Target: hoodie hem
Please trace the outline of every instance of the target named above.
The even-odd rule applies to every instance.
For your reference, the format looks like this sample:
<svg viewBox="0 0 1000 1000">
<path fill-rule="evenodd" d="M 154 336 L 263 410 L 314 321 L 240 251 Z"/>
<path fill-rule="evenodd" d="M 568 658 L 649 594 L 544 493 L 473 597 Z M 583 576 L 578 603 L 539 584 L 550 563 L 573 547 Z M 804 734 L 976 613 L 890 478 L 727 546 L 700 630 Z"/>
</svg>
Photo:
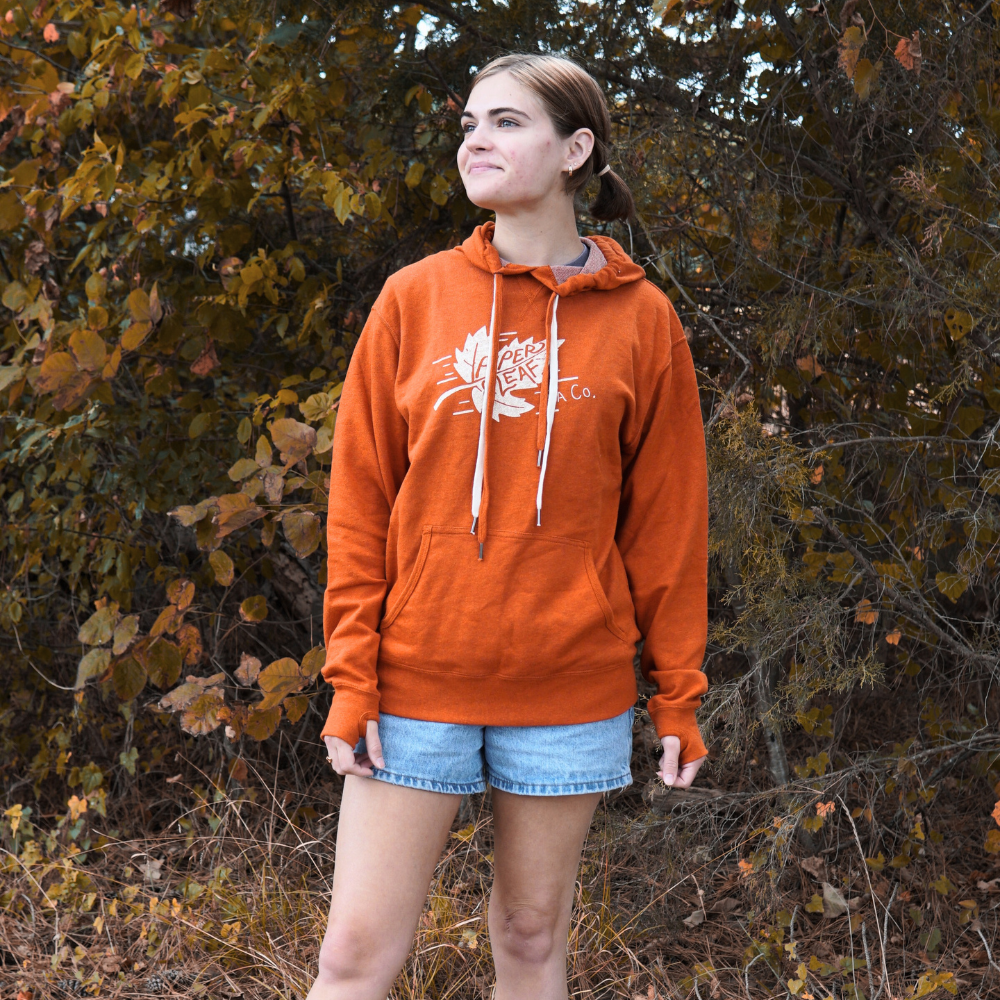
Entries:
<svg viewBox="0 0 1000 1000">
<path fill-rule="evenodd" d="M 563 670 L 543 676 L 509 676 L 493 674 L 461 674 L 416 667 L 380 658 L 377 671 L 381 711 L 422 720 L 474 725 L 524 726 L 578 724 L 613 718 L 635 705 L 638 694 L 631 662 L 618 668 L 576 672 Z M 568 678 L 587 677 L 587 684 L 567 683 Z"/>
</svg>

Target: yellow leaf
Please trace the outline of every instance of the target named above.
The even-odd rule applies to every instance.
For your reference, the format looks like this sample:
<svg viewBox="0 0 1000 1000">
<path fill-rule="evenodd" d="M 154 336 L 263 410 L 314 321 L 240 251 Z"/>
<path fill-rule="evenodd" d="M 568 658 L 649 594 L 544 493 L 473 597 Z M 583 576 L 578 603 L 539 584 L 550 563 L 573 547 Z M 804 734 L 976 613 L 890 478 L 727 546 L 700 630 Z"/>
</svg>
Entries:
<svg viewBox="0 0 1000 1000">
<path fill-rule="evenodd" d="M 864 43 L 865 36 L 862 28 L 855 26 L 849 26 L 838 41 L 838 62 L 849 80 L 853 78 L 858 61 L 860 50 Z"/>
<path fill-rule="evenodd" d="M 408 188 L 416 188 L 420 184 L 426 168 L 424 163 L 417 162 L 410 165 L 404 177 L 404 182 Z"/>
<path fill-rule="evenodd" d="M 42 363 L 39 376 L 36 383 L 36 388 L 43 392 L 56 392 L 65 387 L 79 375 L 79 369 L 70 354 L 65 352 L 57 352 L 48 356 Z"/>
<path fill-rule="evenodd" d="M 872 64 L 867 58 L 858 60 L 854 71 L 853 83 L 855 92 L 861 100 L 867 100 L 870 95 L 872 87 L 878 78 L 878 67 Z"/>
<path fill-rule="evenodd" d="M 0 230 L 9 231 L 18 227 L 25 217 L 25 210 L 15 191 L 7 190 L 0 193 Z"/>
<path fill-rule="evenodd" d="M 74 331 L 69 340 L 69 349 L 77 365 L 81 369 L 94 372 L 99 371 L 104 367 L 107 357 L 107 346 L 99 334 L 91 330 L 78 329 Z"/>
<path fill-rule="evenodd" d="M 121 337 L 121 349 L 129 351 L 134 351 L 143 343 L 148 336 L 152 328 L 151 324 L 147 322 L 140 322 L 131 324 Z"/>
<path fill-rule="evenodd" d="M 83 623 L 78 633 L 78 641 L 86 645 L 95 646 L 102 645 L 111 639 L 118 617 L 118 607 L 115 603 L 100 608 Z"/>
<path fill-rule="evenodd" d="M 294 549 L 298 558 L 305 558 L 313 553 L 319 544 L 321 533 L 321 523 L 317 515 L 307 512 L 291 512 L 283 515 L 282 522 L 285 536 Z"/>
<path fill-rule="evenodd" d="M 23 806 L 20 804 L 16 804 L 5 810 L 4 815 L 11 821 L 12 832 L 12 836 L 16 836 L 23 812 Z"/>
<path fill-rule="evenodd" d="M 953 340 L 960 340 L 971 332 L 975 324 L 975 321 L 971 314 L 966 311 L 952 308 L 947 310 L 944 315 L 945 323 Z"/>
<path fill-rule="evenodd" d="M 963 574 L 948 573 L 943 571 L 937 573 L 935 577 L 935 582 L 938 590 L 944 594 L 954 602 L 964 593 L 968 586 L 968 580 Z"/>
<path fill-rule="evenodd" d="M 210 553 L 209 560 L 210 564 L 214 572 L 216 581 L 220 586 L 230 586 L 234 578 L 234 565 L 232 559 L 224 552 L 220 548 Z"/>
<path fill-rule="evenodd" d="M 240 615 L 243 620 L 251 622 L 256 622 L 263 621 L 267 616 L 268 611 L 266 600 L 263 595 L 255 595 L 245 599 L 240 606 Z"/>
</svg>

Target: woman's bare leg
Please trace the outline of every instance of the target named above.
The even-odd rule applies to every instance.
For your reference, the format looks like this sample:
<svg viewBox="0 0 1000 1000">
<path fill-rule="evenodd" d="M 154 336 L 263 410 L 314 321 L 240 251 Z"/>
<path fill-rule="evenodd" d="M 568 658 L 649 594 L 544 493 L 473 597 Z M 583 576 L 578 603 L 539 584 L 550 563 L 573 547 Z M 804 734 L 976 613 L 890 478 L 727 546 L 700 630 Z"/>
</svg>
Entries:
<svg viewBox="0 0 1000 1000">
<path fill-rule="evenodd" d="M 523 796 L 492 789 L 494 836 L 494 880 L 488 908 L 489 937 L 497 975 L 495 1000 L 565 1000 L 567 994 L 566 952 L 576 877 L 581 854 L 600 793 L 559 796 Z"/>
<path fill-rule="evenodd" d="M 433 872 L 442 852 L 462 796 L 410 788 L 349 774 L 345 778 L 339 818 L 330 915 L 320 953 L 318 974 L 306 1000 L 384 1000 L 408 955 Z"/>
</svg>

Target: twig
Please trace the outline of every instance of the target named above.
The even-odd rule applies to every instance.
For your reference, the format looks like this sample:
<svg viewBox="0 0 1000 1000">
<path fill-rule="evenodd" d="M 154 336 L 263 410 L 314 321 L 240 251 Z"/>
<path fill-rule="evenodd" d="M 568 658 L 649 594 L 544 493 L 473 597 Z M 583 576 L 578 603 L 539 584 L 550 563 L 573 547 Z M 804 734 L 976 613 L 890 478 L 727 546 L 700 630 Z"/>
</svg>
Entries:
<svg viewBox="0 0 1000 1000">
<path fill-rule="evenodd" d="M 876 930 L 878 930 L 877 898 L 874 892 L 870 877 L 868 866 L 853 817 L 840 794 L 836 792 L 836 798 L 839 799 L 851 825 L 855 841 L 858 849 L 873 905 L 873 911 L 876 922 Z M 868 958 L 868 951 L 863 922 L 862 927 L 862 937 L 866 958 L 868 962 L 869 992 L 872 990 L 870 962 Z M 882 953 L 883 979 L 884 984 L 887 974 L 885 943 L 883 938 L 880 934 L 880 948 Z"/>
</svg>

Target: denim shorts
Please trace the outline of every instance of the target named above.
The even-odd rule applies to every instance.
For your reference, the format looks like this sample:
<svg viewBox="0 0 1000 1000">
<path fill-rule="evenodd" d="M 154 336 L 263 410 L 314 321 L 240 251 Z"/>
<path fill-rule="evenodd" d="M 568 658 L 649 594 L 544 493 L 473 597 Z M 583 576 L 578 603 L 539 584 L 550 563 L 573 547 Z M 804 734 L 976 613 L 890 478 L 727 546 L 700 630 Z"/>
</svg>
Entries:
<svg viewBox="0 0 1000 1000">
<path fill-rule="evenodd" d="M 380 712 L 378 727 L 386 768 L 373 767 L 372 778 L 399 785 L 453 794 L 483 793 L 487 783 L 497 789 L 521 795 L 563 795 L 610 791 L 631 784 L 632 727 L 636 709 L 632 708 L 613 718 L 580 724 L 529 726 L 485 726 L 425 721 Z M 362 737 L 353 752 L 364 753 L 366 746 Z"/>
</svg>

